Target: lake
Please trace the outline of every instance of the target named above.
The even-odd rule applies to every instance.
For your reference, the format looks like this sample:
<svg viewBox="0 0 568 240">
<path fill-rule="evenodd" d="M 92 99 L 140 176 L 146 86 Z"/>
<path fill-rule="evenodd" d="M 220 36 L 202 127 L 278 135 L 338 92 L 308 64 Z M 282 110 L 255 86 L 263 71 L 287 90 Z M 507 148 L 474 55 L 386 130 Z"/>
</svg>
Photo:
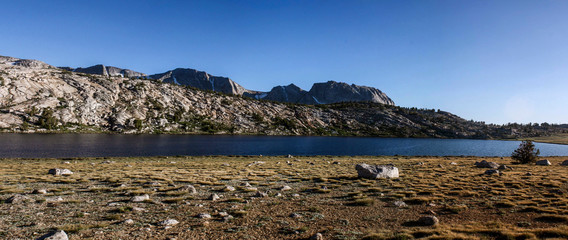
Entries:
<svg viewBox="0 0 568 240">
<path fill-rule="evenodd" d="M 511 152 L 519 146 L 519 141 L 480 140 L 460 139 L 424 139 L 390 138 L 346 137 L 281 136 L 230 136 L 208 135 L 129 135 L 107 134 L 17 134 L 8 133 L 0 134 L 1 158 L 39 158 L 137 156 L 210 155 L 358 155 L 415 155 L 458 156 L 462 155 L 471 156 L 510 156 Z M 541 156 L 568 156 L 568 145 L 536 143 L 541 152 Z"/>
</svg>

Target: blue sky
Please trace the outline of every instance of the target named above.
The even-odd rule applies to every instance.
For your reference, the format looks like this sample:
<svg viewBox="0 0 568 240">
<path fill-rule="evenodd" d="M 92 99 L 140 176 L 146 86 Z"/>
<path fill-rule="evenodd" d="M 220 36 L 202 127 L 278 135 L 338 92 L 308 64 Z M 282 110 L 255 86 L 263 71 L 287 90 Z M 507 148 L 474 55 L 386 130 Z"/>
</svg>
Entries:
<svg viewBox="0 0 568 240">
<path fill-rule="evenodd" d="M 148 73 L 158 73 L 180 67 L 202 70 L 214 75 L 227 76 L 249 89 L 267 91 L 273 86 L 293 83 L 308 90 L 313 83 L 331 80 L 375 87 L 386 93 L 400 106 L 439 109 L 451 112 L 465 118 L 489 123 L 530 122 L 568 123 L 568 1 L 493 1 L 487 0 L 465 1 L 403 0 L 301 1 L 31 1 L 2 1 L 0 28 L 0 55 L 38 59 L 57 66 L 88 66 L 101 63 Z"/>
</svg>

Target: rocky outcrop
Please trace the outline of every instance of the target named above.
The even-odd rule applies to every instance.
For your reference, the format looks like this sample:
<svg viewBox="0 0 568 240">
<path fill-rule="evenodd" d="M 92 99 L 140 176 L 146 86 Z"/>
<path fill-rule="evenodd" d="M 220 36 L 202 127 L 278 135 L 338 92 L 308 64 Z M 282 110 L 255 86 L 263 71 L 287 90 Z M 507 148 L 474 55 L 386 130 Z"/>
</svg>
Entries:
<svg viewBox="0 0 568 240">
<path fill-rule="evenodd" d="M 102 75 L 108 77 L 115 77 L 120 76 L 118 77 L 137 78 L 142 78 L 146 77 L 146 74 L 126 69 L 116 68 L 118 67 L 107 66 L 99 64 L 100 65 L 95 65 L 90 67 L 84 68 L 77 68 L 75 69 L 67 67 L 60 67 L 61 69 L 73 72 Z"/>
<path fill-rule="evenodd" d="M 238 95 L 242 95 L 246 90 L 241 86 L 235 82 L 228 78 L 224 77 L 213 76 L 205 72 L 192 69 L 177 68 L 171 71 L 159 74 L 151 75 L 150 78 L 154 79 L 160 82 L 169 83 L 173 83 L 178 85 L 182 85 L 194 87 L 202 90 L 206 90 L 215 91 L 227 94 Z"/>
</svg>

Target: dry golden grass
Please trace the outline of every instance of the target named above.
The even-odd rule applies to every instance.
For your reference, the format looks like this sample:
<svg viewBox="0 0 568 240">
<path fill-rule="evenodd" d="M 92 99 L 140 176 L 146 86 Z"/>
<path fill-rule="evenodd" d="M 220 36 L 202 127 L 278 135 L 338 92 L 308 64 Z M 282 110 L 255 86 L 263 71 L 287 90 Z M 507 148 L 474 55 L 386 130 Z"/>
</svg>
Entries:
<svg viewBox="0 0 568 240">
<path fill-rule="evenodd" d="M 484 159 L 510 165 L 511 159 L 462 157 L 299 157 L 290 159 L 282 157 L 183 157 L 123 158 L 102 159 L 92 158 L 66 160 L 56 159 L 5 159 L 0 162 L 0 201 L 18 193 L 31 197 L 36 202 L 17 205 L 0 203 L 0 239 L 38 238 L 34 233 L 43 233 L 56 228 L 68 231 L 72 239 L 163 239 L 167 236 L 182 239 L 303 239 L 319 231 L 328 239 L 514 239 L 567 238 L 568 232 L 568 167 L 560 166 L 563 157 L 547 158 L 555 165 L 546 167 L 530 165 L 511 165 L 515 170 L 506 170 L 502 176 L 483 176 L 484 169 L 474 168 L 473 163 Z M 393 164 L 400 169 L 401 177 L 397 179 L 358 179 L 353 165 L 362 162 L 373 164 Z M 414 221 L 425 214 L 435 214 L 441 222 L 437 227 L 412 226 L 404 223 Z M 48 168 L 69 168 L 76 173 L 70 176 L 47 176 Z M 156 224 L 170 218 L 176 219 L 181 223 L 168 230 Z M 150 200 L 139 203 L 129 202 L 131 197 L 148 193 Z M 215 217 L 206 223 L 194 215 L 206 211 Z M 194 194 L 181 190 L 187 184 L 193 185 L 199 193 Z M 236 218 L 228 221 L 223 220 L 218 212 L 227 212 Z M 255 189 L 269 193 L 267 197 L 255 198 Z M 409 206 L 401 208 L 392 205 L 397 200 L 403 200 Z M 47 189 L 47 195 L 30 194 L 35 189 Z M 222 198 L 214 202 L 206 199 L 214 192 Z M 225 185 L 235 186 L 238 190 L 230 192 L 222 191 Z M 133 225 L 117 224 L 128 218 L 135 220 Z M 283 185 L 291 186 L 293 190 L 279 191 Z M 291 218 L 290 213 L 300 213 L 300 218 Z M 243 183 L 249 183 L 253 188 L 247 188 Z M 108 159 L 113 163 L 102 163 Z M 265 163 L 248 165 L 260 161 Z"/>
</svg>

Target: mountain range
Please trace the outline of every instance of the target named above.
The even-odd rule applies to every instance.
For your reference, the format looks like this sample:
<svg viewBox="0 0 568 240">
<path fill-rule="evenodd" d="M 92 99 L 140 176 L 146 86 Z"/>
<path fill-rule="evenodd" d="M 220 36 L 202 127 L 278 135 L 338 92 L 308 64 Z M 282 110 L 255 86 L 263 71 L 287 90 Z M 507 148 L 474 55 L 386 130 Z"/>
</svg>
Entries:
<svg viewBox="0 0 568 240">
<path fill-rule="evenodd" d="M 245 96 L 250 98 L 292 103 L 307 104 L 311 105 L 344 102 L 372 102 L 390 105 L 394 105 L 394 102 L 385 94 L 376 88 L 363 86 L 351 85 L 345 83 L 332 81 L 314 84 L 310 90 L 306 91 L 293 84 L 286 86 L 275 86 L 271 91 L 267 92 L 248 90 L 243 87 L 231 79 L 226 77 L 213 76 L 205 72 L 187 68 L 178 68 L 162 73 L 149 75 L 127 69 L 101 65 L 90 66 L 92 67 L 78 68 L 60 67 L 61 69 L 74 72 L 107 76 L 118 76 L 122 77 L 152 79 L 160 82 L 169 83 L 194 87 L 203 90 L 209 90 L 228 94 Z"/>
<path fill-rule="evenodd" d="M 557 130 L 556 126 L 508 125 L 501 126 L 466 120 L 448 112 L 437 110 L 398 107 L 383 93 L 376 89 L 336 82 L 316 83 L 309 92 L 292 85 L 276 87 L 265 93 L 245 89 L 228 78 L 212 76 L 204 72 L 188 69 L 176 69 L 160 74 L 148 75 L 129 70 L 99 65 L 86 68 L 58 68 L 40 61 L 0 56 L 0 132 L 83 132 L 217 134 L 304 135 L 350 136 L 407 137 L 465 138 L 510 138 L 540 136 Z"/>
</svg>

